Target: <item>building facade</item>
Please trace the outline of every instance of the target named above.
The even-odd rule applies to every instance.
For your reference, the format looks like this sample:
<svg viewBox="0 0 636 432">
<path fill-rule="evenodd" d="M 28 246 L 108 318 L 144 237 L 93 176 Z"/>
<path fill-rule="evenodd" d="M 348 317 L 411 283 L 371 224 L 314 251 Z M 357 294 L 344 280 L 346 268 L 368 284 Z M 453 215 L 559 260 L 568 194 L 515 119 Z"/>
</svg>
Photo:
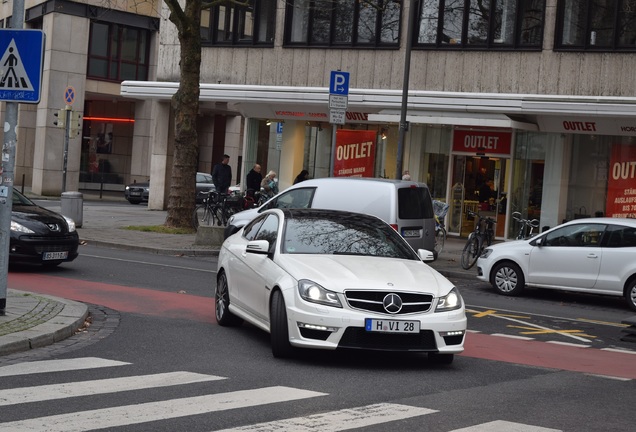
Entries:
<svg viewBox="0 0 636 432">
<path fill-rule="evenodd" d="M 199 131 L 199 171 L 209 171 L 225 152 L 230 155 L 236 183 L 240 183 L 254 163 L 279 173 L 281 190 L 290 185 L 297 173 L 306 168 L 312 177 L 355 175 L 397 178 L 407 169 L 412 179 L 427 182 L 435 198 L 450 203 L 447 225 L 451 234 L 464 235 L 473 227 L 466 209 L 479 210 L 498 218 L 497 235 L 502 238 L 514 237 L 513 211 L 541 219 L 541 226 L 555 226 L 563 220 L 600 214 L 636 216 L 636 1 L 500 0 L 485 2 L 469 0 L 253 0 L 246 6 L 223 3 L 203 12 L 201 24 L 202 56 Z M 146 79 L 123 77 L 119 92 L 135 122 L 127 125 L 123 167 L 115 169 L 125 181 L 151 177 L 150 208 L 164 208 L 167 202 L 174 126 L 169 102 L 179 80 L 179 42 L 165 5 L 156 13 L 161 26 L 148 62 L 157 68 Z M 349 90 L 344 124 L 330 116 L 329 101 L 331 72 L 349 72 Z M 400 142 L 400 124 L 403 113 L 407 119 L 405 138 Z M 37 192 L 39 164 L 33 163 L 33 184 Z M 409 81 L 407 100 L 402 96 L 406 77 Z M 405 74 L 406 58 L 410 52 L 410 73 Z"/>
</svg>

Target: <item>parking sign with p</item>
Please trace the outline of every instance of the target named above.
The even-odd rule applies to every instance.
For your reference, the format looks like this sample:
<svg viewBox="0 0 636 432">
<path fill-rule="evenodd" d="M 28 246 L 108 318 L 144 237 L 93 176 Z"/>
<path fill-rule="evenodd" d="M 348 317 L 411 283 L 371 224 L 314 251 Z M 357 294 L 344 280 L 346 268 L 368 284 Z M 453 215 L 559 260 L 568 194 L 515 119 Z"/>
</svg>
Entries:
<svg viewBox="0 0 636 432">
<path fill-rule="evenodd" d="M 336 95 L 348 95 L 349 89 L 349 72 L 335 71 L 331 71 L 329 93 Z"/>
</svg>

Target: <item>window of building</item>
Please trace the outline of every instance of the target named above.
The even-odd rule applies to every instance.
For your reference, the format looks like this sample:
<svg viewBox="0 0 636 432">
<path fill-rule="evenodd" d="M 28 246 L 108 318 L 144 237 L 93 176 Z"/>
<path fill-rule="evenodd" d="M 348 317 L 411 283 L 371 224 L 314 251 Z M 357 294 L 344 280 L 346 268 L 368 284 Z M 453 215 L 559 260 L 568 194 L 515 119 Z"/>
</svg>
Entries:
<svg viewBox="0 0 636 432">
<path fill-rule="evenodd" d="M 113 23 L 93 22 L 91 24 L 88 59 L 88 66 L 87 77 L 92 78 L 120 82 L 124 80 L 148 80 L 149 43 L 150 31 L 139 28 L 125 26 Z"/>
<path fill-rule="evenodd" d="M 273 45 L 275 32 L 276 0 L 248 0 L 244 6 L 227 1 L 202 11 L 201 20 L 201 38 L 204 45 Z"/>
<path fill-rule="evenodd" d="M 571 0 L 566 0 L 558 3 L 556 49 L 610 51 L 619 50 L 636 51 L 636 0 L 594 0 L 586 2 Z"/>
<path fill-rule="evenodd" d="M 542 45 L 545 10 L 545 0 L 418 0 L 417 27 L 413 46 L 425 48 L 466 49 L 540 49 Z"/>
<path fill-rule="evenodd" d="M 286 46 L 353 47 L 398 47 L 399 41 L 401 9 L 401 1 L 397 0 L 288 0 L 287 5 L 285 24 L 285 42 Z"/>
</svg>

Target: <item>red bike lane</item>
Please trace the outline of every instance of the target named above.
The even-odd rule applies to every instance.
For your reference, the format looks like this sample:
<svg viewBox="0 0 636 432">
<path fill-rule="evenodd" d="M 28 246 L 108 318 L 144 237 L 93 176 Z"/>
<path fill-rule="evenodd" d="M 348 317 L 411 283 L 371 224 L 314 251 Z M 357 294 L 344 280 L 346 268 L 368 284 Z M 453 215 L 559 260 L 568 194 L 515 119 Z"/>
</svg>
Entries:
<svg viewBox="0 0 636 432">
<path fill-rule="evenodd" d="M 9 273 L 8 286 L 13 289 L 65 298 L 81 302 L 105 306 L 118 311 L 148 315 L 191 320 L 215 324 L 213 298 L 131 287 L 44 275 L 20 273 Z M 578 372 L 625 379 L 636 379 L 636 352 L 621 352 L 554 344 L 537 341 L 520 340 L 479 333 L 470 333 L 466 335 L 465 348 L 462 356 L 517 364 Z"/>
</svg>

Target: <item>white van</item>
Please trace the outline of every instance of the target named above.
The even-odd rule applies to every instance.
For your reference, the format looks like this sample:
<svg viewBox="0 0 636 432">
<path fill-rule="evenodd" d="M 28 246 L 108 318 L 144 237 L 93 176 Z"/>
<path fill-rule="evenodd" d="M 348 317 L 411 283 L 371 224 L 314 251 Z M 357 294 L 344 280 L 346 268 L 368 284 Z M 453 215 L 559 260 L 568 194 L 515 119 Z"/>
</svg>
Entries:
<svg viewBox="0 0 636 432">
<path fill-rule="evenodd" d="M 433 252 L 435 239 L 435 222 L 432 201 L 427 184 L 410 181 L 354 177 L 336 177 L 306 180 L 290 187 L 266 202 L 261 207 L 240 212 L 231 217 L 225 230 L 225 237 L 232 235 L 262 212 L 272 208 L 313 208 L 342 210 L 369 214 L 377 216 L 393 226 L 415 250 L 424 249 Z"/>
</svg>

